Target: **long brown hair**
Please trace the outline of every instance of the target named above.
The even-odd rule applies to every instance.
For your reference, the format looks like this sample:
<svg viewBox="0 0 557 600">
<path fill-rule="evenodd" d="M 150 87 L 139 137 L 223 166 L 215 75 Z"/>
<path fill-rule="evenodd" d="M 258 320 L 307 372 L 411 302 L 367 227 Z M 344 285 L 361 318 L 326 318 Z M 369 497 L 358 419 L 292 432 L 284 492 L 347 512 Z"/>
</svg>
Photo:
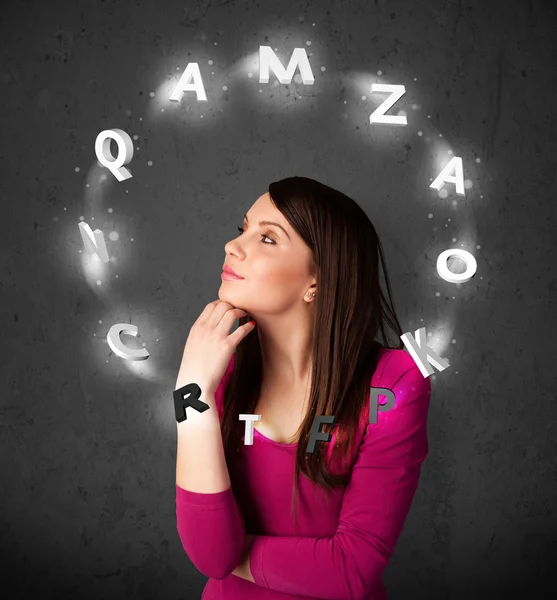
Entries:
<svg viewBox="0 0 557 600">
<path fill-rule="evenodd" d="M 403 349 L 402 331 L 395 313 L 381 244 L 372 222 L 356 202 L 344 194 L 315 180 L 304 177 L 290 177 L 270 184 L 268 190 L 273 203 L 312 251 L 312 274 L 317 280 L 313 328 L 312 355 L 312 373 L 308 412 L 297 434 L 297 446 L 292 497 L 292 510 L 297 527 L 297 515 L 294 510 L 299 473 L 328 491 L 348 482 L 349 474 L 334 475 L 330 472 L 323 457 L 327 444 L 317 442 L 314 453 L 306 452 L 315 415 L 336 416 L 335 424 L 322 424 L 320 431 L 339 436 L 333 450 L 345 462 L 351 451 L 356 429 L 369 398 L 371 378 L 376 368 L 380 348 Z M 221 429 L 227 461 L 240 448 L 245 424 L 237 419 L 240 413 L 253 414 L 261 391 L 262 375 L 262 357 L 258 334 L 254 332 L 246 336 L 235 348 L 234 367 L 224 393 Z M 386 346 L 385 320 L 396 334 L 398 343 L 394 346 Z M 381 289 L 378 263 L 380 257 L 390 301 L 388 305 Z M 249 315 L 238 320 L 240 326 L 247 322 Z M 375 340 L 380 330 L 384 344 Z"/>
</svg>

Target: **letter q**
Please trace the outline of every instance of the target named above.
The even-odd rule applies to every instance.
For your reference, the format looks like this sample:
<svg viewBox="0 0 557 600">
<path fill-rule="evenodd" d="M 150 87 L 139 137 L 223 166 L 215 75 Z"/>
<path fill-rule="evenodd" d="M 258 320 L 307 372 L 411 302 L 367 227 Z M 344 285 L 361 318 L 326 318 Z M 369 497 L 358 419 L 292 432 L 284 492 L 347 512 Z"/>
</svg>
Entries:
<svg viewBox="0 0 557 600">
<path fill-rule="evenodd" d="M 109 169 L 119 182 L 126 180 L 132 177 L 131 172 L 123 166 L 132 160 L 134 151 L 132 139 L 125 131 L 116 128 L 114 129 L 105 130 L 98 134 L 95 143 L 95 151 L 98 161 L 105 167 Z M 118 153 L 117 158 L 113 156 L 110 149 L 110 143 L 111 139 L 116 140 L 118 147 Z"/>
</svg>

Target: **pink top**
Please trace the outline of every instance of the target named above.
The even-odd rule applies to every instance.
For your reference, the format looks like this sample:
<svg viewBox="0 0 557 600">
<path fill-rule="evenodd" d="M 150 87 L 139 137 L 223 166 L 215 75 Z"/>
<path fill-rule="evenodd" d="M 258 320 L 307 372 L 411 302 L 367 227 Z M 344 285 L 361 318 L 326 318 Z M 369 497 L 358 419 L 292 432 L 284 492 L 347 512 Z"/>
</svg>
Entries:
<svg viewBox="0 0 557 600">
<path fill-rule="evenodd" d="M 352 474 L 348 484 L 331 492 L 329 505 L 324 502 L 325 492 L 300 474 L 297 500 L 298 528 L 296 532 L 291 514 L 291 500 L 296 444 L 276 443 L 254 429 L 253 445 L 243 445 L 237 456 L 228 463 L 232 487 L 218 493 L 195 493 L 176 486 L 176 506 L 177 528 L 184 550 L 195 567 L 208 578 L 201 600 L 300 600 L 309 598 L 347 600 L 384 600 L 388 597 L 381 578 L 398 540 L 417 488 L 422 463 L 428 454 L 427 423 L 431 386 L 406 351 L 382 348 L 370 386 L 392 389 L 396 398 L 394 408 L 385 412 L 378 412 L 376 424 L 369 423 L 369 401 L 363 413 L 354 452 L 348 468 Z M 243 553 L 246 532 L 256 534 L 250 554 L 250 567 L 255 583 L 231 574 L 238 564 Z M 222 418 L 222 394 L 233 367 L 234 353 L 215 395 L 219 418 Z M 386 396 L 379 396 L 379 404 L 386 404 Z M 328 448 L 333 449 L 334 434 Z M 333 466 L 333 473 L 343 472 Z"/>
</svg>

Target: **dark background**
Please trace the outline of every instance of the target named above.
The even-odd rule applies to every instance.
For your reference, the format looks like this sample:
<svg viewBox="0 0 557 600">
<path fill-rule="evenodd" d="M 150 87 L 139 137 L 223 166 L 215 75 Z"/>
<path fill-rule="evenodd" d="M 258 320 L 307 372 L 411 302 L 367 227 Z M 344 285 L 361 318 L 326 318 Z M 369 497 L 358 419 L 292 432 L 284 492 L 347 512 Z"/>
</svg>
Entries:
<svg viewBox="0 0 557 600">
<path fill-rule="evenodd" d="M 557 559 L 555 390 L 556 272 L 556 12 L 553 1 L 289 1 L 5 2 L 0 17 L 1 60 L 1 232 L 0 584 L 7 597 L 198 599 L 205 581 L 184 552 L 175 527 L 176 428 L 171 397 L 188 331 L 207 303 L 217 299 L 225 242 L 236 236 L 241 217 L 273 181 L 293 175 L 312 177 L 353 197 L 369 215 L 383 243 L 397 314 L 405 333 L 425 326 L 430 344 L 452 365 L 433 375 L 429 428 L 430 451 L 405 528 L 384 577 L 390 600 L 413 598 L 442 599 L 554 597 Z M 258 84 L 258 46 L 272 45 L 286 68 L 294 47 L 306 47 L 316 84 L 279 85 L 271 70 L 269 84 Z M 114 126 L 136 136 L 131 179 L 120 183 L 95 161 L 96 134 Z M 461 285 L 449 284 L 436 274 L 437 255 L 452 246 L 469 250 L 479 262 L 475 278 Z M 387 114 L 406 113 L 407 127 L 369 126 L 369 115 L 387 96 L 369 93 L 371 82 L 406 85 L 406 93 Z M 124 321 L 138 326 L 138 337 L 123 336 L 128 347 L 149 349 L 149 360 L 131 363 L 116 356 L 105 341 L 110 325 Z M 209 102 L 197 102 L 195 92 L 186 92 L 179 105 L 166 100 L 188 62 L 198 62 Z M 104 265 L 86 257 L 78 227 L 80 219 L 103 231 L 111 261 Z M 463 158 L 466 197 L 457 196 L 453 184 L 444 184 L 445 196 L 428 186 L 454 154 Z"/>
</svg>

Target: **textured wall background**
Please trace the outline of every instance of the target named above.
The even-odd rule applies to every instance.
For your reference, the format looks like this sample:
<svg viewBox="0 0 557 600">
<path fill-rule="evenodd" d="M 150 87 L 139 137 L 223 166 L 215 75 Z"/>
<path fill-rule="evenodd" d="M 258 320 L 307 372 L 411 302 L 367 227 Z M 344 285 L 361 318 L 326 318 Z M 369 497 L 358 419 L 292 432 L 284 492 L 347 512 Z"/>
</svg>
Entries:
<svg viewBox="0 0 557 600">
<path fill-rule="evenodd" d="M 553 1 L 312 1 L 33 2 L 10 2 L 0 15 L 2 91 L 0 185 L 4 212 L 1 221 L 0 564 L 2 589 L 17 599 L 34 592 L 43 598 L 199 598 L 206 578 L 193 567 L 181 546 L 175 524 L 175 423 L 171 394 L 190 327 L 207 303 L 217 298 L 225 242 L 236 236 L 241 217 L 272 181 L 296 174 L 315 178 L 352 196 L 369 214 L 382 240 L 398 316 L 405 332 L 425 326 L 431 342 L 452 365 L 431 377 L 430 451 L 412 509 L 384 579 L 391 598 L 506 598 L 527 592 L 549 598 L 557 562 L 555 348 L 557 279 L 554 264 L 556 213 L 556 11 Z M 316 84 L 258 83 L 258 46 L 271 45 L 286 66 L 294 47 L 306 47 Z M 121 183 L 97 164 L 93 145 L 100 130 L 121 127 L 134 137 L 133 178 Z M 438 253 L 453 246 L 469 250 L 478 260 L 477 276 L 461 286 L 447 283 L 435 273 Z M 369 94 L 371 82 L 405 84 L 406 93 L 388 113 L 406 112 L 407 127 L 369 126 L 369 116 L 386 96 Z M 129 347 L 149 349 L 149 360 L 131 365 L 113 354 L 105 341 L 109 326 L 122 321 L 138 326 L 139 337 L 126 339 Z M 189 91 L 178 105 L 167 102 L 169 91 L 190 60 L 199 64 L 209 102 L 199 104 Z M 465 178 L 472 183 L 463 199 L 446 183 L 446 197 L 428 187 L 452 154 L 463 158 Z M 80 219 L 103 231 L 112 261 L 104 266 L 86 257 L 78 228 Z"/>
</svg>

